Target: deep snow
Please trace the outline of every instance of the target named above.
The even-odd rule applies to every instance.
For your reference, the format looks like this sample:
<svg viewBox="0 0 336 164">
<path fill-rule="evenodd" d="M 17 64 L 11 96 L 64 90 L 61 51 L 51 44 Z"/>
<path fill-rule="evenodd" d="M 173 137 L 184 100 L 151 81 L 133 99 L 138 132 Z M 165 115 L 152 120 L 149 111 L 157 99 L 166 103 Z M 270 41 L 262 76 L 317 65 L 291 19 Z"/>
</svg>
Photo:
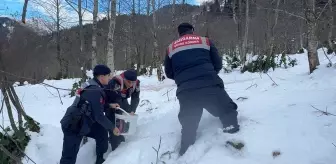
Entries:
<svg viewBox="0 0 336 164">
<path fill-rule="evenodd" d="M 175 152 L 178 150 L 180 137 L 180 125 L 177 118 L 179 104 L 175 97 L 176 86 L 173 81 L 167 79 L 163 82 L 157 82 L 156 77 L 140 77 L 141 83 L 141 102 L 137 110 L 139 117 L 137 132 L 135 136 L 127 137 L 125 142 L 115 151 L 106 153 L 106 164 L 146 164 L 155 163 L 156 153 L 152 147 L 158 148 L 160 135 L 162 139 L 159 155 L 166 164 L 251 164 L 336 164 L 336 148 L 332 143 L 336 144 L 336 117 L 323 115 L 315 110 L 311 105 L 322 110 L 328 109 L 328 112 L 336 114 L 336 68 L 325 68 L 328 62 L 321 49 L 319 52 L 321 65 L 312 75 L 308 74 L 307 54 L 298 54 L 293 56 L 298 60 L 298 65 L 292 68 L 285 69 L 279 68 L 268 73 L 277 85 L 265 74 L 232 72 L 226 74 L 222 71 L 220 75 L 225 83 L 226 90 L 239 106 L 239 121 L 241 125 L 241 131 L 235 135 L 224 134 L 218 129 L 222 126 L 218 120 L 205 111 L 199 126 L 197 141 L 187 152 L 184 156 L 178 158 Z M 68 96 L 68 91 L 60 91 L 63 104 L 62 106 L 56 90 L 40 85 L 27 85 L 19 87 L 15 87 L 27 113 L 35 118 L 42 126 L 40 134 L 31 133 L 32 139 L 25 151 L 37 164 L 57 164 L 61 155 L 63 136 L 59 122 L 68 106 L 72 103 L 73 99 Z M 80 149 L 77 160 L 77 164 L 93 164 L 95 159 L 95 141 L 89 138 L 89 142 Z M 69 79 L 60 81 L 48 80 L 44 82 L 55 86 L 65 88 L 71 88 L 72 84 L 76 79 Z M 243 150 L 239 151 L 225 146 L 226 140 L 234 140 L 241 141 L 246 144 Z M 273 151 L 280 151 L 280 155 L 276 157 L 271 156 Z M 336 63 L 336 57 L 331 55 L 331 59 Z M 8 119 L 0 121 L 8 125 Z M 24 158 L 23 163 L 31 163 Z M 168 151 L 173 152 L 169 158 Z M 240 97 L 248 98 L 243 101 Z M 4 113 L 5 119 L 8 113 Z"/>
</svg>

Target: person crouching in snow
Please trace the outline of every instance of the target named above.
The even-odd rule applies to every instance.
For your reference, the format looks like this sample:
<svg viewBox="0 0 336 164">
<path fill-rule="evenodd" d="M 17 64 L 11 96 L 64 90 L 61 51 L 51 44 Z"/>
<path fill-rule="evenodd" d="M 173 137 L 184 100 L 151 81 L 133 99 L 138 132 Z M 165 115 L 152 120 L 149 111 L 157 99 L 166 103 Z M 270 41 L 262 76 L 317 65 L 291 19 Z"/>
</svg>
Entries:
<svg viewBox="0 0 336 164">
<path fill-rule="evenodd" d="M 137 74 L 135 70 L 128 70 L 118 75 L 114 76 L 109 82 L 107 86 L 106 91 L 107 97 L 113 98 L 114 99 L 107 103 L 117 103 L 121 106 L 119 107 L 123 109 L 132 115 L 134 115 L 138 106 L 140 100 L 139 95 L 140 97 L 140 82 L 137 78 Z M 118 147 L 121 142 L 125 142 L 125 139 L 123 135 L 117 136 L 110 133 L 110 140 L 112 151 L 113 151 Z M 107 110 L 106 113 L 107 117 L 112 121 L 115 121 L 115 114 L 122 114 L 122 111 L 116 109 L 114 110 Z M 131 98 L 131 104 L 128 103 L 128 98 Z M 120 99 L 116 100 L 115 96 L 116 98 L 117 95 Z"/>
<path fill-rule="evenodd" d="M 94 78 L 84 83 L 83 84 L 76 94 L 76 97 L 73 103 L 67 110 L 64 116 L 60 121 L 62 130 L 64 135 L 63 141 L 63 145 L 62 156 L 60 160 L 60 164 L 75 164 L 76 162 L 77 156 L 82 138 L 85 136 L 95 139 L 96 143 L 96 156 L 97 154 L 96 164 L 101 164 L 105 161 L 103 157 L 108 148 L 108 131 L 113 132 L 116 136 L 119 135 L 119 129 L 115 127 L 114 121 L 110 121 L 104 114 L 106 96 L 104 90 L 104 85 L 108 84 L 110 78 L 110 74 L 111 70 L 107 66 L 103 65 L 96 65 L 93 71 Z M 118 104 L 110 104 L 111 107 L 116 107 Z"/>
</svg>

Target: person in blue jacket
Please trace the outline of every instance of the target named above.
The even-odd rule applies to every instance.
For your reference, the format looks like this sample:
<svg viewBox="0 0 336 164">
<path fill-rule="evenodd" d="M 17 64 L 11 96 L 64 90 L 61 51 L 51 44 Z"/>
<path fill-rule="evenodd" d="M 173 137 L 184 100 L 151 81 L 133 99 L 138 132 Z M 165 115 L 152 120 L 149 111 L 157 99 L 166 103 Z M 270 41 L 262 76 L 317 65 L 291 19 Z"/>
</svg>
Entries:
<svg viewBox="0 0 336 164">
<path fill-rule="evenodd" d="M 237 104 L 232 100 L 224 89 L 224 84 L 222 79 L 218 75 L 218 74 L 222 68 L 222 58 L 218 55 L 218 51 L 212 42 L 206 37 L 202 37 L 194 34 L 194 29 L 192 25 L 188 23 L 181 23 L 178 27 L 179 38 L 171 43 L 168 47 L 164 63 L 165 73 L 168 78 L 174 80 L 177 85 L 176 95 L 180 104 L 180 111 L 178 116 L 182 129 L 181 145 L 179 153 L 182 156 L 187 150 L 190 145 L 194 144 L 196 137 L 196 133 L 202 114 L 204 108 L 211 114 L 219 118 L 223 126 L 223 132 L 230 133 L 234 133 L 239 131 L 239 127 L 237 119 Z"/>
<path fill-rule="evenodd" d="M 108 103 L 115 103 L 119 104 L 121 108 L 132 115 L 135 114 L 137 108 L 140 100 L 140 80 L 137 79 L 137 74 L 135 70 L 130 69 L 125 71 L 119 75 L 114 76 L 109 82 L 107 86 L 106 87 L 106 91 L 107 99 Z M 120 143 L 125 141 L 125 137 L 121 135 L 117 136 L 110 133 L 110 142 L 112 150 L 113 152 L 120 144 Z M 106 116 L 112 121 L 116 120 L 115 119 L 115 113 L 120 114 L 122 114 L 120 110 L 114 109 L 116 110 L 107 110 L 106 112 Z M 131 103 L 129 104 L 127 99 L 131 97 Z"/>
<path fill-rule="evenodd" d="M 96 65 L 93 71 L 94 78 L 84 83 L 81 87 L 76 93 L 76 97 L 73 103 L 67 110 L 64 116 L 60 121 L 62 130 L 64 134 L 62 156 L 60 160 L 60 164 L 75 164 L 76 162 L 77 156 L 82 138 L 85 136 L 95 139 L 96 143 L 96 156 L 97 154 L 96 164 L 101 164 L 105 161 L 103 157 L 108 148 L 108 131 L 112 131 L 115 135 L 119 135 L 119 130 L 115 127 L 114 122 L 110 121 L 104 114 L 104 110 L 107 106 L 114 108 L 118 106 L 118 104 L 105 104 L 105 100 L 106 98 L 104 90 L 104 85 L 107 85 L 110 78 L 111 70 L 107 66 L 103 65 Z"/>
</svg>

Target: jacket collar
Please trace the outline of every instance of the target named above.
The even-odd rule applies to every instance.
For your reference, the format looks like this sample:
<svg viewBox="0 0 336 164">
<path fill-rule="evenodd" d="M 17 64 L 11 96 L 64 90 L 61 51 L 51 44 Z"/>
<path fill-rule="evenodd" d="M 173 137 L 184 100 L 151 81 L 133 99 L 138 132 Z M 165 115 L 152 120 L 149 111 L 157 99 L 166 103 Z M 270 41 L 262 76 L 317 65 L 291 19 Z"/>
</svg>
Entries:
<svg viewBox="0 0 336 164">
<path fill-rule="evenodd" d="M 97 83 L 99 87 L 103 88 L 104 87 L 96 77 L 95 78 L 94 76 L 93 81 Z"/>
<path fill-rule="evenodd" d="M 193 35 L 193 31 L 191 30 L 189 30 L 185 32 L 181 34 L 180 33 L 180 37 L 181 37 L 185 35 Z"/>
</svg>

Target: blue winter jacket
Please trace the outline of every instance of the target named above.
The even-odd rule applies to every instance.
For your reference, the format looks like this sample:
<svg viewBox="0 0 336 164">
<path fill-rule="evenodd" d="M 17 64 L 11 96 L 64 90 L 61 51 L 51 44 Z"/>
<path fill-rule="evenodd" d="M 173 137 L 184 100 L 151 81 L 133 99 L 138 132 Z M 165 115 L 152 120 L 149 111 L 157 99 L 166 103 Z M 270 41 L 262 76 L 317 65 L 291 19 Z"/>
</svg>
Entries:
<svg viewBox="0 0 336 164">
<path fill-rule="evenodd" d="M 222 58 L 218 55 L 218 51 L 212 42 L 207 38 L 188 33 L 178 39 L 174 41 L 168 46 L 164 64 L 165 68 L 165 73 L 168 78 L 175 80 L 178 88 L 176 93 L 189 89 L 193 89 L 216 85 L 223 84 L 222 79 L 217 75 L 222 68 Z"/>
</svg>

